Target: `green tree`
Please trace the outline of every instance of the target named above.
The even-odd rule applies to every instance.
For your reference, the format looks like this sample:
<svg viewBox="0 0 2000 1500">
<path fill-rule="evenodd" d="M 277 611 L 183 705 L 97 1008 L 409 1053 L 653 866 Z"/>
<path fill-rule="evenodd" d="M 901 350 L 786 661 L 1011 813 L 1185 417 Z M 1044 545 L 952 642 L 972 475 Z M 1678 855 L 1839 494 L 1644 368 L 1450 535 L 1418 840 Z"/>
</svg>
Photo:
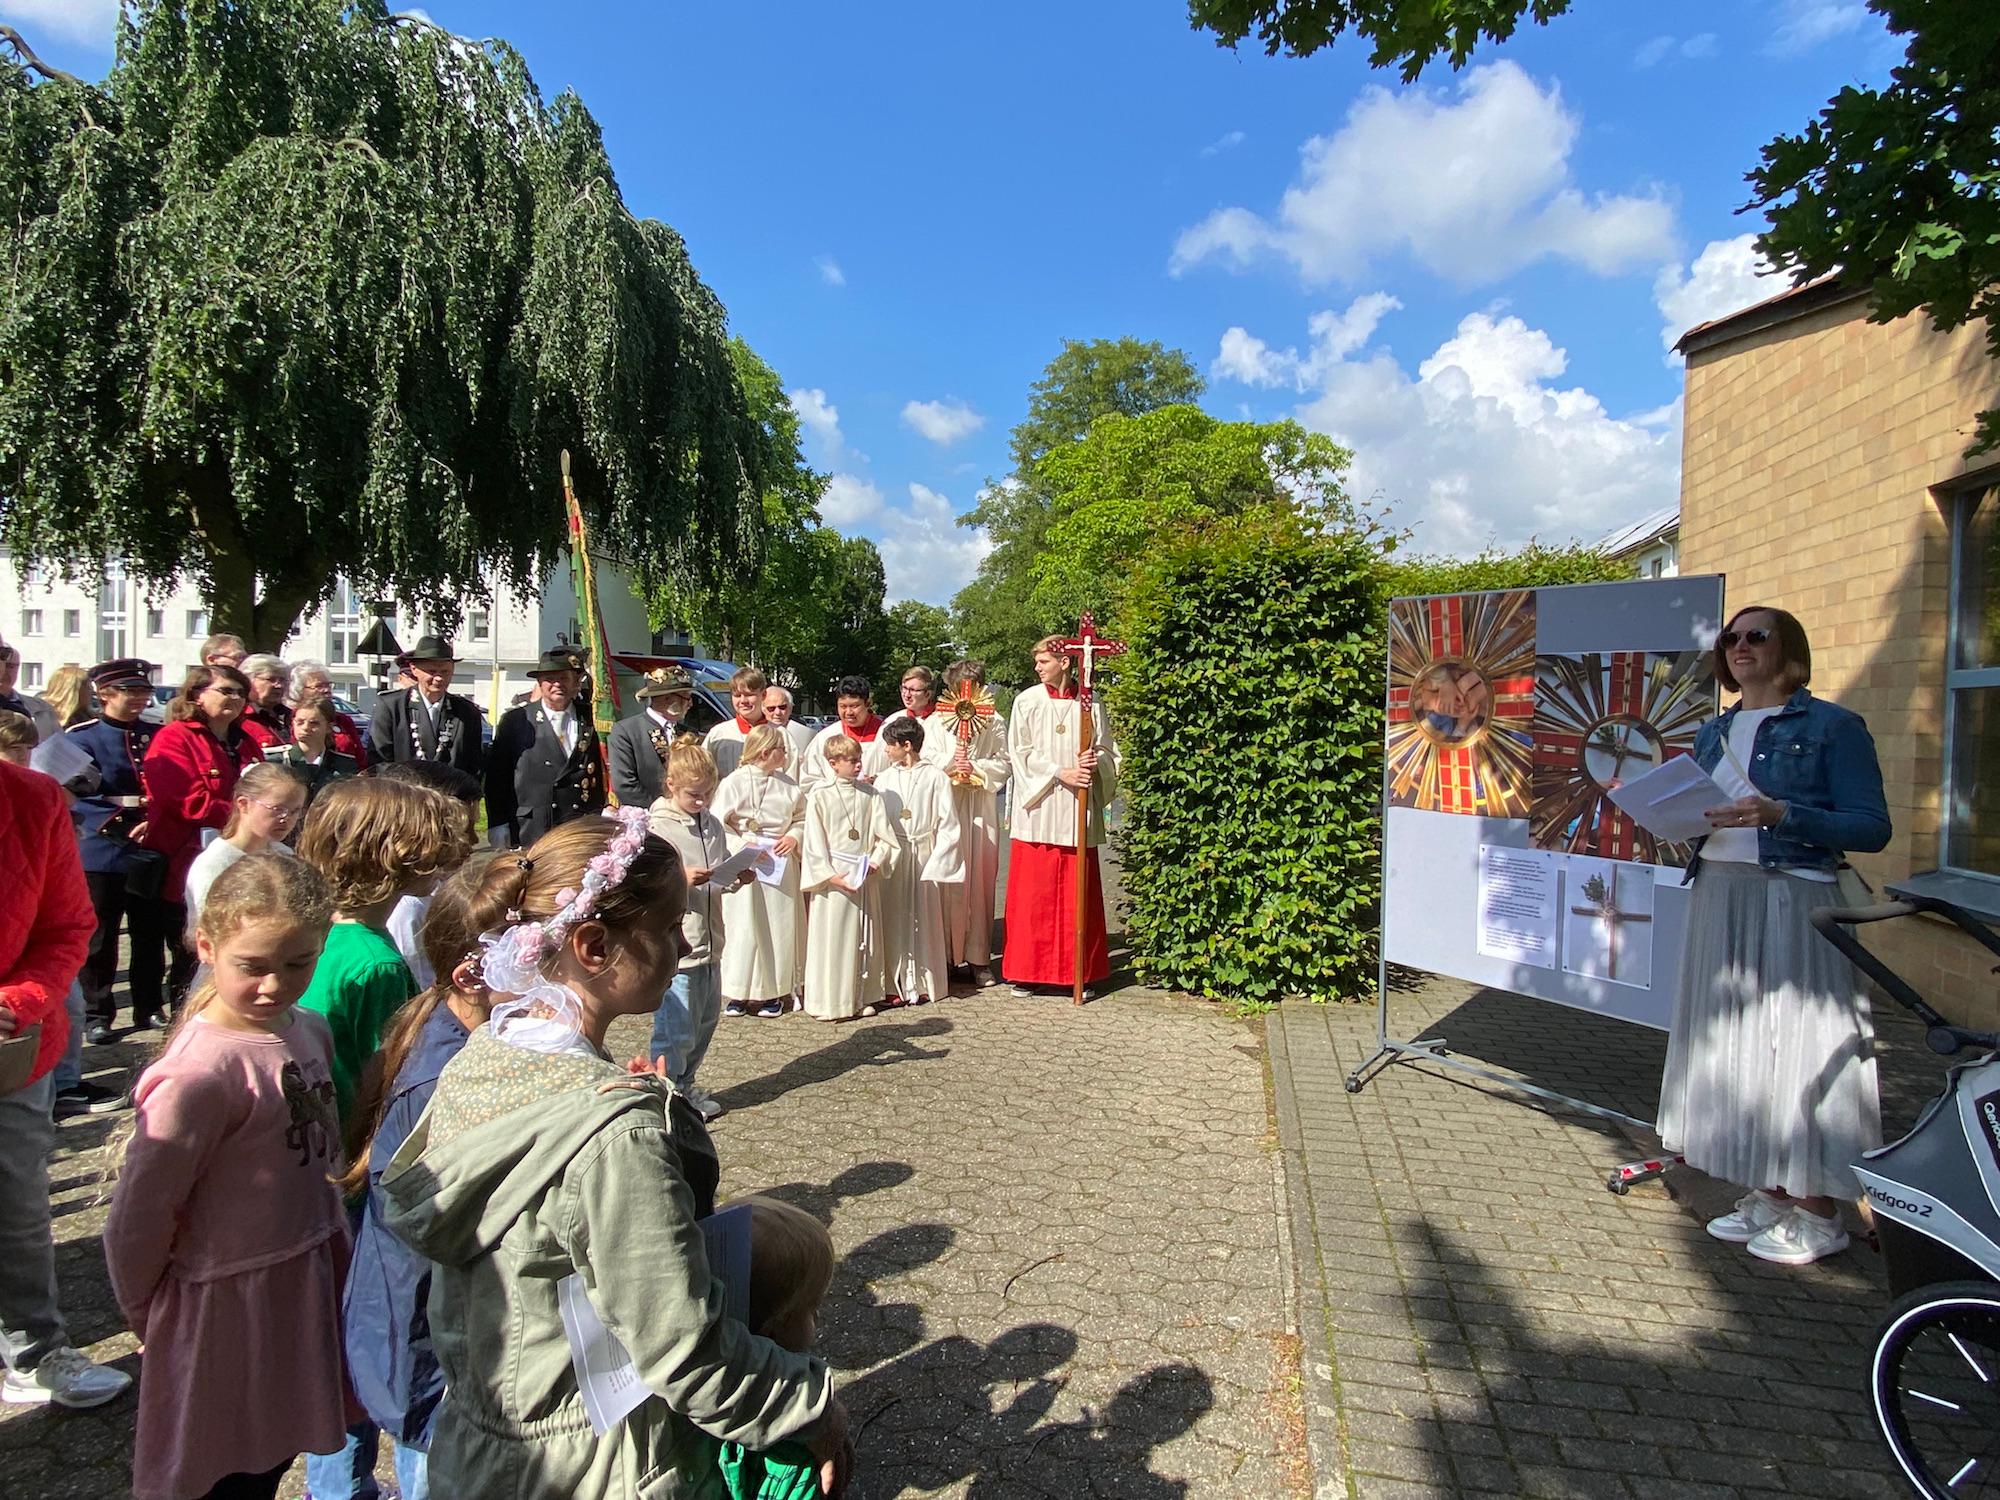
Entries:
<svg viewBox="0 0 2000 1500">
<path fill-rule="evenodd" d="M 889 609 L 887 619 L 889 650 L 882 664 L 877 701 L 900 707 L 898 690 L 901 674 L 912 665 L 924 665 L 941 674 L 944 668 L 958 653 L 951 613 L 943 607 L 914 600 L 901 600 Z"/>
<path fill-rule="evenodd" d="M 1032 606 L 1044 618 L 1070 619 L 1086 608 L 1098 609 L 1115 626 L 1117 603 L 1130 572 L 1158 543 L 1177 530 L 1264 507 L 1282 508 L 1308 520 L 1313 529 L 1352 518 L 1339 478 L 1352 457 L 1329 438 L 1288 421 L 1267 424 L 1220 421 L 1191 405 L 1170 405 L 1136 416 L 1110 415 L 1097 419 L 1083 438 L 1047 451 L 1036 470 L 1051 499 L 1051 518 L 1045 546 L 1034 560 Z"/>
<path fill-rule="evenodd" d="M 1422 556 L 1397 557 L 1384 566 L 1387 592 L 1396 598 L 1625 580 L 1635 576 L 1631 562 L 1612 559 L 1584 544 L 1572 543 L 1552 547 L 1533 541 L 1512 552 L 1490 547 L 1473 558 Z"/>
<path fill-rule="evenodd" d="M 952 601 L 958 636 L 970 656 L 985 659 L 992 682 L 1021 685 L 1032 682 L 1031 648 L 1034 640 L 1076 622 L 1062 620 L 1034 602 L 1036 563 L 1045 550 L 1054 504 L 1038 470 L 1046 454 L 1083 438 L 1097 418 L 1109 415 L 1138 416 L 1165 406 L 1196 402 L 1206 387 L 1187 353 L 1130 337 L 1067 342 L 1030 388 L 1029 411 L 1009 437 L 1014 473 L 985 487 L 974 510 L 959 519 L 961 525 L 985 527 L 994 545 L 975 577 Z"/>
<path fill-rule="evenodd" d="M 1893 34 L 1906 39 L 1905 56 L 1886 88 L 1843 88 L 1804 130 L 1768 143 L 1748 179 L 1769 226 L 1757 242 L 1760 253 L 1799 282 L 1838 272 L 1842 282 L 1868 290 L 1872 320 L 1886 323 L 1921 309 L 1940 333 L 1982 319 L 1991 355 L 2000 360 L 2000 7 L 1988 0 L 1865 0 Z M 1371 64 L 1397 67 L 1408 82 L 1439 56 L 1461 68 L 1481 43 L 1503 41 L 1526 19 L 1542 25 L 1569 9 L 1570 0 L 1188 0 L 1189 22 L 1233 48 L 1254 32 L 1268 55 L 1309 56 L 1350 30 L 1372 42 Z M 1981 413 L 1969 457 L 2000 447 L 2000 408 Z"/>
<path fill-rule="evenodd" d="M 815 525 L 805 530 L 800 545 L 779 550 L 759 584 L 759 596 L 766 604 L 752 617 L 745 655 L 814 705 L 831 709 L 831 684 L 852 673 L 878 678 L 891 654 L 888 618 L 884 608 L 885 578 L 880 554 L 872 541 Z"/>
<path fill-rule="evenodd" d="M 578 492 L 597 536 L 614 537 L 644 586 L 700 593 L 757 559 L 771 477 L 726 337 L 724 312 L 670 227 L 626 211 L 596 123 L 574 93 L 544 101 L 521 58 L 501 41 L 472 43 L 371 0 L 127 0 L 109 78 L 95 87 L 48 68 L 11 32 L 20 61 L 0 64 L 0 236 L 0 540 L 24 557 L 75 567 L 115 554 L 148 580 L 199 579 L 215 626 L 274 648 L 340 571 L 453 623 L 490 563 L 512 584 L 532 589 L 566 542 L 556 456 L 571 449 Z"/>
</svg>

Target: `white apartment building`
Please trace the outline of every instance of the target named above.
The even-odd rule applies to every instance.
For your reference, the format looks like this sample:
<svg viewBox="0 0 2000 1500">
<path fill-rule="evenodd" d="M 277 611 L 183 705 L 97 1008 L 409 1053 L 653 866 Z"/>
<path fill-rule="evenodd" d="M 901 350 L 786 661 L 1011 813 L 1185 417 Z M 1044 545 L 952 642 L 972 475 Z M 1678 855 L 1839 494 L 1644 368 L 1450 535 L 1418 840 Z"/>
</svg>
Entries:
<svg viewBox="0 0 2000 1500">
<path fill-rule="evenodd" d="M 0 637 L 21 651 L 20 690 L 37 693 L 58 667 L 136 655 L 157 664 L 156 683 L 175 686 L 198 659 L 200 643 L 212 632 L 200 591 L 188 583 L 162 590 L 130 577 L 118 560 L 72 582 L 34 565 L 21 565 L 7 549 L 0 549 Z M 567 564 L 550 569 L 539 597 L 525 598 L 493 576 L 488 581 L 492 603 L 469 605 L 453 643 L 462 661 L 454 688 L 476 701 L 491 719 L 529 689 L 527 674 L 546 647 L 579 641 L 579 609 Z M 329 602 L 302 619 L 281 652 L 288 660 L 317 659 L 328 664 L 339 692 L 366 708 L 372 700 L 381 663 L 360 658 L 357 647 L 376 619 L 368 601 L 341 577 Z M 639 654 L 697 654 L 684 633 L 652 631 L 644 604 L 623 571 L 600 563 L 596 570 L 600 606 L 612 651 Z M 423 614 L 397 606 L 382 617 L 405 648 L 433 627 Z"/>
</svg>

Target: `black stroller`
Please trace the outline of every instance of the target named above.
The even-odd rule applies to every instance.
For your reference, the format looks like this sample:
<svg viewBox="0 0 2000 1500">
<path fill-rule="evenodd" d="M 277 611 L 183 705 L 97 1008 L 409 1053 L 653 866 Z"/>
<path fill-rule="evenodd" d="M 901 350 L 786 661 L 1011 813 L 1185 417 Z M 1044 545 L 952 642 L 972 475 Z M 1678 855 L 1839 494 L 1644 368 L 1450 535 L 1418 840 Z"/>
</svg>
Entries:
<svg viewBox="0 0 2000 1500">
<path fill-rule="evenodd" d="M 1868 1154 L 1854 1166 L 1872 1209 L 1894 1302 L 1878 1334 L 1869 1377 L 1875 1414 L 1887 1445 L 1914 1491 L 1929 1498 L 2000 1495 L 2000 1055 L 2000 1037 L 1953 1027 L 1856 939 L 1855 925 L 1926 912 L 1948 919 L 1999 956 L 2000 936 L 1961 909 L 1936 899 L 1909 897 L 1866 908 L 1816 912 L 1814 925 L 1876 983 L 1925 1022 L 1930 1048 L 1948 1057 L 1969 1046 L 1981 1055 L 1950 1068 L 1946 1086 L 1903 1138 Z"/>
</svg>

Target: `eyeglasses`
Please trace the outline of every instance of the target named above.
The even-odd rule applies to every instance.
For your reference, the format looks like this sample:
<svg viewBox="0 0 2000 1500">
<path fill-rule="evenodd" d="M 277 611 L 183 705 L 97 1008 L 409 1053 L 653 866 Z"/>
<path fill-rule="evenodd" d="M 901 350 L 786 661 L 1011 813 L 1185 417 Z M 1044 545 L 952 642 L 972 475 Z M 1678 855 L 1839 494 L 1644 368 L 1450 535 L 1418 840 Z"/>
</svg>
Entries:
<svg viewBox="0 0 2000 1500">
<path fill-rule="evenodd" d="M 1717 638 L 1719 646 L 1726 650 L 1731 649 L 1740 642 L 1752 646 L 1761 646 L 1773 639 L 1773 632 L 1759 627 L 1743 631 L 1725 630 Z"/>
<path fill-rule="evenodd" d="M 266 811 L 274 821 L 285 823 L 296 820 L 305 810 L 301 807 L 280 805 L 249 797 L 248 801 Z"/>
<path fill-rule="evenodd" d="M 202 690 L 206 692 L 213 692 L 227 699 L 241 699 L 246 696 L 242 689 L 233 686 L 217 685 L 212 685 Z"/>
</svg>

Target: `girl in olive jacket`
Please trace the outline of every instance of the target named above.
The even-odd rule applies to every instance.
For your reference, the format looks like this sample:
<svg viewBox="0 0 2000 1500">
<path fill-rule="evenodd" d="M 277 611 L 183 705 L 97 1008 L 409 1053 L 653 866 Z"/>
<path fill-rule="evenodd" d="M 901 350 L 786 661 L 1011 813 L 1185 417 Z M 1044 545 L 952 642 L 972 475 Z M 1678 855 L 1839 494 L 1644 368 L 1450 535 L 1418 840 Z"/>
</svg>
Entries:
<svg viewBox="0 0 2000 1500">
<path fill-rule="evenodd" d="M 385 1224 L 434 1264 L 430 1330 L 448 1391 L 434 1429 L 429 1465 L 433 1493 L 497 1500 L 552 1495 L 667 1500 L 726 1496 L 714 1439 L 760 1450 L 796 1438 L 815 1454 L 834 1493 L 844 1490 L 851 1451 L 825 1363 L 753 1334 L 723 1312 L 724 1288 L 710 1273 L 697 1218 L 712 1197 L 716 1167 L 704 1131 L 664 1078 L 614 1065 L 602 1049 L 610 1021 L 655 1008 L 678 962 L 685 877 L 671 846 L 647 833 L 643 808 L 552 829 L 524 857 L 495 861 L 474 900 L 486 931 L 484 977 L 495 998 L 491 1019 L 443 1070 L 430 1106 L 381 1179 Z M 585 1404 L 565 1329 L 564 1306 L 596 1317 L 620 1347 L 607 1362 L 636 1379 L 629 1416 Z"/>
</svg>

